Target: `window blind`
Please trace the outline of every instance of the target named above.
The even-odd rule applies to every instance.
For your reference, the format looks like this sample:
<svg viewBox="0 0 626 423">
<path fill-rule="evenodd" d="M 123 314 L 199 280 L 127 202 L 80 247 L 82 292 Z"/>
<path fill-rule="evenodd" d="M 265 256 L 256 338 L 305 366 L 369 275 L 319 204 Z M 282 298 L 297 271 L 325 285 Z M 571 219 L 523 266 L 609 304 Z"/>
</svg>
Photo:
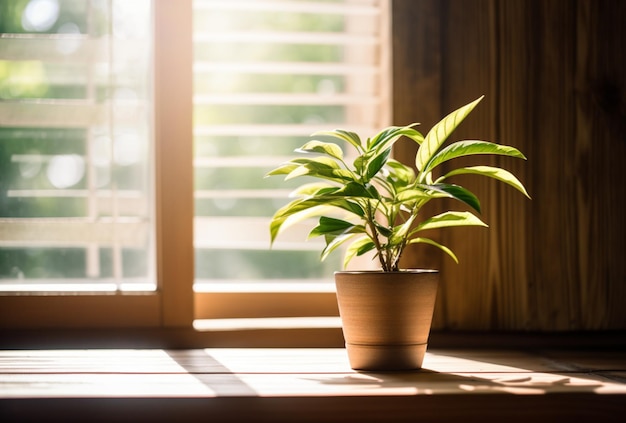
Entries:
<svg viewBox="0 0 626 423">
<path fill-rule="evenodd" d="M 145 0 L 128 2 L 116 1 L 30 0 L 0 3 L 0 291 L 82 291 L 155 290 L 152 192 L 151 55 L 151 1 Z"/>
<path fill-rule="evenodd" d="M 341 127 L 367 135 L 373 134 L 389 122 L 388 6 L 387 0 L 296 1 L 194 0 L 194 128 L 196 291 L 228 289 L 235 286 L 279 284 L 277 290 L 286 283 L 324 283 L 332 280 L 332 272 L 341 268 L 341 258 L 338 254 L 320 264 L 321 245 L 318 240 L 305 241 L 312 222 L 305 222 L 285 232 L 270 250 L 269 237 L 269 219 L 277 209 L 288 201 L 288 195 L 293 187 L 276 178 L 264 178 L 265 174 L 285 160 L 316 131 Z"/>
</svg>

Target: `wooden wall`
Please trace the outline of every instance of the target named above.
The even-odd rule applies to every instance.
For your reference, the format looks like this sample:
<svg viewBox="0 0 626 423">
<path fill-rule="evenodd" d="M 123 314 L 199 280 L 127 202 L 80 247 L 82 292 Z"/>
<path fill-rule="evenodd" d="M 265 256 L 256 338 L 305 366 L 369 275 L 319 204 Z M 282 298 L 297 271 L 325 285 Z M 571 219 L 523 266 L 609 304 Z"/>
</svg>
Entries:
<svg viewBox="0 0 626 423">
<path fill-rule="evenodd" d="M 433 329 L 561 331 L 626 329 L 626 172 L 626 2 L 619 0 L 393 0 L 393 30 L 394 124 L 420 121 L 424 132 L 443 115 L 485 93 L 485 98 L 453 138 L 479 138 L 515 146 L 525 153 L 529 161 L 489 158 L 486 162 L 507 167 L 524 182 L 533 198 L 531 202 L 513 189 L 495 181 L 470 178 L 458 181 L 477 193 L 483 205 L 482 216 L 491 228 L 446 229 L 434 235 L 454 249 L 462 263 L 458 264 L 427 247 L 411 251 L 404 264 L 412 267 L 435 266 L 441 269 L 442 280 Z M 412 162 L 409 144 L 398 147 L 396 154 Z M 458 204 L 441 204 L 432 208 L 453 206 Z"/>
</svg>

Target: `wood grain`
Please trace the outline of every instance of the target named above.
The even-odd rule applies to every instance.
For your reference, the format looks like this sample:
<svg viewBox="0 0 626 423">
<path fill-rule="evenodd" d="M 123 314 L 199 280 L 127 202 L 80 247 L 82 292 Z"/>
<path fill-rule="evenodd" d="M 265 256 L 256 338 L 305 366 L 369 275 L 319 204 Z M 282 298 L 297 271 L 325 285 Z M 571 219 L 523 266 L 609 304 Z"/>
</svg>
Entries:
<svg viewBox="0 0 626 423">
<path fill-rule="evenodd" d="M 413 110 L 403 109 L 398 117 L 414 114 L 417 119 L 424 108 L 443 115 L 485 93 L 485 99 L 455 133 L 454 139 L 479 138 L 514 146 L 527 155 L 528 161 L 488 158 L 485 163 L 503 166 L 515 173 L 526 186 L 533 199 L 529 201 L 513 189 L 495 181 L 460 177 L 457 182 L 471 189 L 482 201 L 482 217 L 491 227 L 487 230 L 473 228 L 441 230 L 439 237 L 459 255 L 460 265 L 444 258 L 440 263 L 442 286 L 434 320 L 434 329 L 552 331 L 613 330 L 626 328 L 626 260 L 626 230 L 623 162 L 626 154 L 626 56 L 620 53 L 626 43 L 626 3 L 607 0 L 446 0 L 437 8 L 423 7 L 430 2 L 394 1 L 404 10 L 420 11 L 422 20 L 434 20 L 435 36 L 440 38 L 440 68 L 427 67 L 422 56 L 434 53 L 416 49 L 410 61 L 396 57 L 395 85 L 396 104 L 407 105 L 411 98 L 422 98 L 425 90 L 413 80 L 428 71 L 428 80 L 437 81 L 440 98 Z M 422 33 L 396 28 L 395 44 L 420 45 Z M 434 262 L 428 252 L 411 255 L 411 265 L 418 266 L 423 253 L 427 263 Z"/>
<path fill-rule="evenodd" d="M 558 350 L 542 352 L 503 350 L 433 350 L 427 353 L 422 372 L 357 372 L 350 370 L 344 349 L 248 349 L 140 350 L 0 350 L 0 416 L 3 421 L 38 421 L 43 418 L 70 421 L 190 421 L 210 418 L 214 421 L 415 421 L 416 414 L 431 421 L 502 419 L 509 421 L 563 421 L 585 417 L 619 422 L 626 410 L 626 384 L 620 375 L 626 374 L 626 361 L 623 354 L 597 349 L 591 358 L 586 351 Z"/>
<path fill-rule="evenodd" d="M 159 24 L 155 29 L 155 44 L 160 47 L 154 51 L 155 69 L 155 106 L 154 115 L 155 131 L 156 227 L 157 247 L 156 256 L 158 289 L 163 292 L 161 324 L 165 327 L 189 327 L 193 319 L 193 291 L 194 269 L 193 226 L 194 209 L 193 188 L 193 82 L 192 73 L 193 53 L 191 45 L 192 35 L 192 0 L 173 2 L 160 0 L 155 2 L 155 21 Z M 161 158 L 168 157 L 168 161 Z"/>
</svg>

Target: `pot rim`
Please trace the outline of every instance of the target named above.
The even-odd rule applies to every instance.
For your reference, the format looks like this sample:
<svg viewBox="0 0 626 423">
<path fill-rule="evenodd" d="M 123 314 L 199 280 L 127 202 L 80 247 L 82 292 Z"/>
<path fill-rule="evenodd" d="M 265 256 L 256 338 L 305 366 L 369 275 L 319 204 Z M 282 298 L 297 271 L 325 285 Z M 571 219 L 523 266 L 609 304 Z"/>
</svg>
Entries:
<svg viewBox="0 0 626 423">
<path fill-rule="evenodd" d="M 387 272 L 380 269 L 376 270 L 349 270 L 335 271 L 334 274 L 395 274 L 409 274 L 432 273 L 439 273 L 439 270 L 435 269 L 421 269 L 402 269 L 398 271 L 393 271 Z"/>
</svg>

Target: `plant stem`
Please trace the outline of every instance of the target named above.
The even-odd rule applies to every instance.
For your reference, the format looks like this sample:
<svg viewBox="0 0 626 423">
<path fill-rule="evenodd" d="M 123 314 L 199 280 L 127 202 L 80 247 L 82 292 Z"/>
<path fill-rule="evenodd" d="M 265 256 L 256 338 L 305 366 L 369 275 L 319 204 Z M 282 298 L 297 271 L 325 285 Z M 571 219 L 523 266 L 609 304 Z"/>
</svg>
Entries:
<svg viewBox="0 0 626 423">
<path fill-rule="evenodd" d="M 378 255 L 379 260 L 382 267 L 383 271 L 390 271 L 387 257 L 383 257 L 383 251 L 382 247 L 378 238 L 378 233 L 374 223 L 374 216 L 371 209 L 371 206 L 368 201 L 367 209 L 367 213 L 368 217 L 367 220 L 367 224 L 369 228 L 371 233 L 371 237 L 375 245 Z"/>
</svg>

